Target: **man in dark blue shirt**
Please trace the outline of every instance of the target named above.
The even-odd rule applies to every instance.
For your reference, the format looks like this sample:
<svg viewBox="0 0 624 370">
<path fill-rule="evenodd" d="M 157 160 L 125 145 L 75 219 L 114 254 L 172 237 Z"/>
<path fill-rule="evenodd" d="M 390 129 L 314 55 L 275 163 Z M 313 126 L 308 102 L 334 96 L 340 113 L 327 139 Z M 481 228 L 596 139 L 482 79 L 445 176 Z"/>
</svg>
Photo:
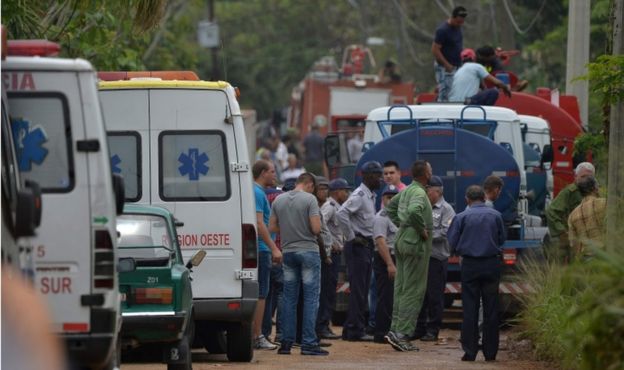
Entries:
<svg viewBox="0 0 624 370">
<path fill-rule="evenodd" d="M 463 48 L 463 37 L 461 27 L 467 14 L 466 8 L 459 6 L 453 9 L 451 17 L 440 25 L 436 30 L 431 50 L 435 59 L 434 64 L 435 76 L 438 87 L 438 102 L 446 102 L 451 89 L 454 71 L 461 66 L 461 59 L 460 54 Z"/>
<path fill-rule="evenodd" d="M 483 351 L 486 361 L 491 361 L 495 360 L 499 344 L 498 289 L 501 272 L 501 247 L 506 240 L 504 223 L 501 214 L 496 210 L 485 205 L 485 195 L 483 189 L 477 185 L 472 185 L 466 190 L 465 197 L 469 207 L 454 218 L 449 228 L 447 236 L 450 246 L 454 252 L 462 257 L 461 268 L 461 279 L 463 318 L 461 333 L 461 341 L 464 352 L 463 361 L 474 361 L 478 351 L 478 321 L 479 301 L 483 301 L 484 316 L 483 341 Z"/>
</svg>

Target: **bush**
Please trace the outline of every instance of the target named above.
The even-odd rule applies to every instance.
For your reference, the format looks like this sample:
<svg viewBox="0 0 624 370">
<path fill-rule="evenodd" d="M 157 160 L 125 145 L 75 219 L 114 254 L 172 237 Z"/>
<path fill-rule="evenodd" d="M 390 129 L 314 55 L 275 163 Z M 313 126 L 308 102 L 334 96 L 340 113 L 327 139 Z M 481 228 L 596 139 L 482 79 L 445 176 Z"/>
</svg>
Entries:
<svg viewBox="0 0 624 370">
<path fill-rule="evenodd" d="M 523 297 L 524 309 L 519 318 L 523 334 L 532 340 L 536 354 L 539 358 L 560 363 L 564 369 L 624 369 L 624 254 L 620 251 L 609 253 L 596 250 L 594 258 L 567 266 L 531 263 L 525 265 L 524 276 L 536 291 Z"/>
</svg>

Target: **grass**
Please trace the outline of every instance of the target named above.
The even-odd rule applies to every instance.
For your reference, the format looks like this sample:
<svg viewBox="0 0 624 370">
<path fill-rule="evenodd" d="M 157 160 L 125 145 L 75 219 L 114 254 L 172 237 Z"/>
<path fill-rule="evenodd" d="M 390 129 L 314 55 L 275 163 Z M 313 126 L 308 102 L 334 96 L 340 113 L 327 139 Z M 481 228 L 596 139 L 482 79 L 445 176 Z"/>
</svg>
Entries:
<svg viewBox="0 0 624 370">
<path fill-rule="evenodd" d="M 609 252 L 595 251 L 595 256 L 590 260 L 577 262 L 567 266 L 551 263 L 528 262 L 524 266 L 524 277 L 534 288 L 536 292 L 523 297 L 524 308 L 519 318 L 520 325 L 523 335 L 531 340 L 538 358 L 559 363 L 564 369 L 624 369 L 624 251 Z"/>
</svg>

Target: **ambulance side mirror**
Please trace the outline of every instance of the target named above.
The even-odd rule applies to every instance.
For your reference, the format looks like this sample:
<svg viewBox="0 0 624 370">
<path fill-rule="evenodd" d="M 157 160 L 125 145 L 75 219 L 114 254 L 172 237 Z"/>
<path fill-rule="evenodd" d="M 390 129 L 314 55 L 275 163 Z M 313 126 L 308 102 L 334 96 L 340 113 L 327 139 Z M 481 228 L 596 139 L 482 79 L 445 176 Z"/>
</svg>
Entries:
<svg viewBox="0 0 624 370">
<path fill-rule="evenodd" d="M 27 189 L 20 190 L 17 195 L 17 205 L 15 223 L 15 237 L 34 236 L 37 226 L 37 217 L 41 217 L 36 215 L 36 198 L 31 189 L 25 188 Z M 39 201 L 40 203 L 40 196 Z"/>
<path fill-rule="evenodd" d="M 125 199 L 125 188 L 124 181 L 122 176 L 118 174 L 113 174 L 112 176 L 113 188 L 115 197 L 116 213 L 118 215 L 122 215 L 123 211 Z"/>
<path fill-rule="evenodd" d="M 31 180 L 26 180 L 25 183 L 26 188 L 30 189 L 33 195 L 34 199 L 34 207 L 35 205 L 34 214 L 34 221 L 35 227 L 39 227 L 41 223 L 42 209 L 42 193 L 40 185 L 36 182 Z"/>
</svg>

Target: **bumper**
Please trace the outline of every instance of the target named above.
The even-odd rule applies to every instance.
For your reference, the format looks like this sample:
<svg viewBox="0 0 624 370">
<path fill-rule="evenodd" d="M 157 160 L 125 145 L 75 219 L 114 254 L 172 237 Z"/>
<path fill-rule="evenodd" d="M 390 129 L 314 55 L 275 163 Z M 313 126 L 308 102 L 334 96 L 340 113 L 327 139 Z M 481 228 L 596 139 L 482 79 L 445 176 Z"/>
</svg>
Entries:
<svg viewBox="0 0 624 370">
<path fill-rule="evenodd" d="M 142 343 L 153 342 L 166 342 L 180 340 L 183 336 L 186 327 L 188 314 L 185 312 L 166 312 L 161 313 L 143 312 L 133 313 L 123 313 L 121 335 L 123 339 L 135 339 Z"/>
<path fill-rule="evenodd" d="M 117 311 L 95 308 L 91 310 L 91 333 L 64 333 L 60 334 L 60 338 L 65 342 L 68 356 L 70 363 L 82 367 L 101 367 L 105 365 L 113 354 L 117 338 L 118 322 L 119 319 Z"/>
<path fill-rule="evenodd" d="M 65 341 L 69 359 L 72 364 L 78 364 L 82 366 L 92 367 L 97 368 L 105 365 L 113 353 L 115 338 L 113 334 L 68 334 L 60 336 Z"/>
<path fill-rule="evenodd" d="M 242 286 L 242 298 L 219 298 L 213 299 L 197 297 L 193 299 L 194 315 L 195 320 L 215 322 L 252 322 L 253 316 L 258 297 L 258 285 L 257 281 L 244 280 Z"/>
</svg>

